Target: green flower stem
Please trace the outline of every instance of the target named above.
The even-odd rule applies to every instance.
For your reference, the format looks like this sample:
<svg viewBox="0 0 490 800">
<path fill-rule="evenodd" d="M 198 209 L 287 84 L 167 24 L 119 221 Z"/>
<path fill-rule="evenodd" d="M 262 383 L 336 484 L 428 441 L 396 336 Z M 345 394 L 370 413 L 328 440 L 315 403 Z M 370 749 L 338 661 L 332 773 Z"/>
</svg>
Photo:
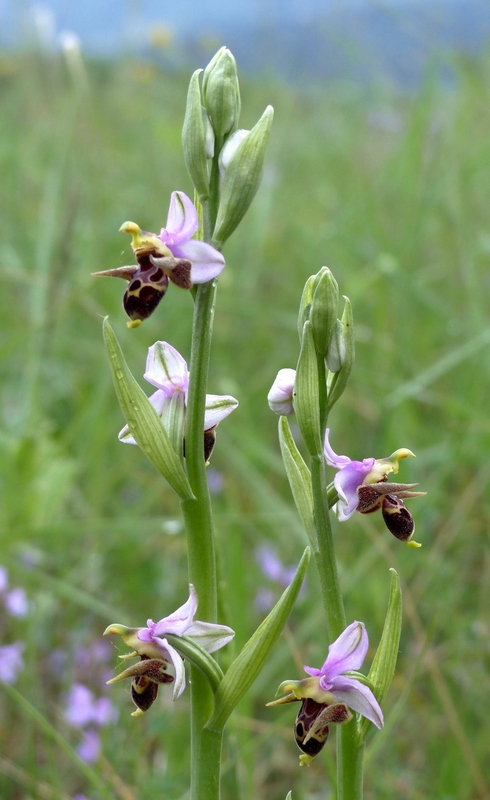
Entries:
<svg viewBox="0 0 490 800">
<path fill-rule="evenodd" d="M 182 508 L 187 536 L 188 568 L 189 581 L 195 586 L 199 602 L 199 618 L 208 622 L 217 622 L 217 577 L 213 520 L 204 459 L 204 444 L 203 440 L 205 401 L 210 356 L 216 289 L 216 280 L 198 286 L 195 295 L 189 386 L 187 402 L 185 445 L 187 474 L 195 499 L 182 501 Z M 204 727 L 213 710 L 213 695 L 208 680 L 196 667 L 191 665 L 191 800 L 218 800 L 220 793 L 220 759 L 223 733 L 205 731 Z M 202 210 L 203 239 L 209 241 L 212 224 L 212 205 L 206 204 Z"/>
<path fill-rule="evenodd" d="M 329 639 L 332 643 L 346 628 L 345 612 L 338 574 L 329 509 L 330 505 L 325 470 L 325 457 L 322 453 L 311 457 L 310 465 L 314 510 L 314 519 L 317 543 L 314 554 L 319 576 Z M 337 800 L 363 800 L 363 767 L 364 745 L 359 743 L 355 718 L 349 723 L 337 727 Z M 325 365 L 323 357 L 318 356 L 319 381 L 320 391 L 326 386 Z M 327 423 L 326 411 L 322 411 L 321 428 L 323 442 Z M 320 409 L 327 409 L 326 396 L 320 396 Z"/>
<path fill-rule="evenodd" d="M 345 612 L 341 593 L 334 547 L 332 531 L 328 509 L 328 502 L 326 494 L 325 464 L 323 456 L 312 456 L 310 460 L 310 466 L 313 496 L 315 529 L 317 541 L 314 555 L 319 575 L 323 602 L 326 616 L 328 634 L 330 641 L 335 640 L 346 627 Z"/>
<path fill-rule="evenodd" d="M 364 752 L 364 742 L 359 743 L 356 718 L 347 723 L 337 727 L 337 800 L 362 800 L 363 794 L 363 774 Z"/>
</svg>

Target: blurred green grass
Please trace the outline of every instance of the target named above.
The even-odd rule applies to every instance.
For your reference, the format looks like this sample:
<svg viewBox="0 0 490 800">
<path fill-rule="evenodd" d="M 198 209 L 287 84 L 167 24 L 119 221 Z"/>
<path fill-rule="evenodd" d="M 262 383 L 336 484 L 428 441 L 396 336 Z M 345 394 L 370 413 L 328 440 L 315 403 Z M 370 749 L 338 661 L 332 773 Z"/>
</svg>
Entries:
<svg viewBox="0 0 490 800">
<path fill-rule="evenodd" d="M 489 617 L 489 495 L 490 191 L 490 59 L 456 62 L 454 84 L 444 88 L 430 77 L 411 95 L 386 85 L 367 88 L 345 83 L 294 90 L 271 80 L 242 79 L 243 127 L 251 127 L 269 102 L 276 110 L 264 182 L 247 218 L 226 246 L 227 267 L 220 279 L 209 390 L 238 396 L 241 408 L 221 426 L 211 468 L 222 476 L 224 490 L 214 496 L 222 578 L 228 596 L 223 616 L 236 629 L 239 648 L 261 618 L 254 605 L 257 589 L 267 583 L 256 564 L 256 548 L 269 542 L 286 564 L 297 562 L 305 542 L 280 461 L 275 419 L 265 397 L 279 367 L 295 366 L 298 348 L 296 315 L 304 280 L 326 263 L 355 307 L 357 362 L 349 388 L 331 417 L 333 448 L 356 458 L 386 455 L 404 445 L 417 453 L 417 461 L 402 465 L 400 480 L 419 481 L 428 496 L 411 504 L 423 549 L 413 552 L 391 538 L 377 515 L 335 526 L 348 621 L 360 617 L 369 629 L 372 656 L 381 633 L 392 565 L 404 582 L 405 614 L 398 670 L 386 703 L 387 729 L 369 740 L 366 798 L 484 798 L 488 767 Z M 90 272 L 131 263 L 129 241 L 117 229 L 128 218 L 153 231 L 164 225 L 171 190 L 192 191 L 182 160 L 180 138 L 189 75 L 164 73 L 151 65 L 134 61 L 88 65 L 88 92 L 74 86 L 62 63 L 28 54 L 2 57 L 0 64 L 0 274 L 1 282 L 1 560 L 13 584 L 25 586 L 34 608 L 24 622 L 1 617 L 2 639 L 26 641 L 25 662 L 15 687 L 74 748 L 80 737 L 63 719 L 63 698 L 75 679 L 102 691 L 97 664 L 83 666 L 80 656 L 113 620 L 137 625 L 162 616 L 186 599 L 185 544 L 176 500 L 138 450 L 116 441 L 122 420 L 109 377 L 101 334 L 101 316 L 109 314 L 135 376 L 143 374 L 147 346 L 166 338 L 188 359 L 192 297 L 172 286 L 157 313 L 137 331 L 127 331 L 121 305 L 123 283 L 91 279 Z M 128 687 L 115 686 L 109 696 L 122 712 L 118 724 L 102 731 L 104 756 L 92 767 L 94 784 L 12 693 L 0 693 L 0 797 L 104 797 L 96 782 L 102 778 L 117 798 L 186 797 L 187 697 L 174 706 L 167 691 L 143 720 L 132 720 Z M 295 800 L 328 796 L 333 773 L 334 737 L 310 769 L 299 771 L 292 734 L 293 712 L 264 709 L 282 679 L 300 676 L 302 663 L 323 663 L 327 645 L 316 578 L 310 569 L 306 591 L 281 642 L 230 726 L 223 797 L 283 798 L 292 787 Z"/>
</svg>

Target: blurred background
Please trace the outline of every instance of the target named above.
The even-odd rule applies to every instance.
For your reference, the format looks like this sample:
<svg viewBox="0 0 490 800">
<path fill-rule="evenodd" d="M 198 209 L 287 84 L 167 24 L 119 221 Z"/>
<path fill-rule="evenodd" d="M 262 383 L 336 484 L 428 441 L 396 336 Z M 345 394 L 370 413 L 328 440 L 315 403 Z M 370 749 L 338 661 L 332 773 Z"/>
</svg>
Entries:
<svg viewBox="0 0 490 800">
<path fill-rule="evenodd" d="M 222 618 L 236 629 L 236 652 L 279 596 L 306 543 L 280 460 L 276 419 L 265 398 L 278 369 L 295 366 L 298 354 L 297 311 L 305 279 L 326 264 L 355 308 L 357 362 L 348 389 L 331 416 L 331 446 L 353 458 L 382 457 L 403 446 L 415 451 L 418 460 L 402 463 L 399 481 L 419 482 L 428 495 L 412 503 L 421 550 L 410 550 L 391 537 L 377 514 L 334 525 L 348 620 L 363 619 L 371 638 L 366 670 L 380 638 L 388 596 L 390 567 L 397 568 L 404 586 L 404 622 L 396 677 L 385 703 L 386 727 L 367 744 L 366 799 L 488 798 L 489 591 L 490 165 L 490 6 L 477 0 L 300 2 L 61 2 L 0 2 L 0 269 L 1 289 L 0 522 L 0 796 L 9 800 L 187 797 L 188 695 L 174 705 L 164 686 L 150 714 L 134 720 L 128 685 L 105 686 L 125 648 L 100 636 L 110 622 L 138 625 L 165 615 L 187 600 L 185 540 L 178 502 L 137 448 L 117 442 L 123 423 L 109 375 L 101 334 L 102 316 L 109 314 L 134 375 L 142 380 L 148 346 L 165 339 L 189 359 L 192 296 L 172 286 L 155 315 L 137 330 L 127 330 L 121 302 L 124 283 L 92 279 L 90 272 L 133 263 L 128 238 L 117 231 L 127 218 L 157 232 L 165 222 L 171 190 L 193 191 L 180 152 L 188 78 L 225 43 L 235 53 L 241 77 L 242 127 L 250 129 L 270 102 L 276 110 L 263 184 L 246 218 L 224 248 L 228 266 L 220 276 L 209 392 L 236 395 L 241 407 L 221 425 L 209 475 L 215 510 L 224 598 Z M 302 664 L 322 665 L 328 645 L 314 568 L 310 572 L 285 634 L 228 728 L 223 792 L 225 800 L 244 798 L 311 800 L 333 796 L 335 736 L 309 769 L 300 771 L 292 731 L 295 709 L 265 709 L 282 679 L 302 677 Z"/>
</svg>

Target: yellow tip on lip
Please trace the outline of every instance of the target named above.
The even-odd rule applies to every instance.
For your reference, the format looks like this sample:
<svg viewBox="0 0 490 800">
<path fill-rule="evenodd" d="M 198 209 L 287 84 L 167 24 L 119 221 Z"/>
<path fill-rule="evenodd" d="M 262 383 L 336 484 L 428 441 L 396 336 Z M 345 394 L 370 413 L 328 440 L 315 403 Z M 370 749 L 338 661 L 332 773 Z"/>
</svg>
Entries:
<svg viewBox="0 0 490 800">
<path fill-rule="evenodd" d="M 141 233 L 139 226 L 135 223 L 131 221 L 127 221 L 121 225 L 118 232 L 128 233 L 133 235 L 137 235 Z"/>
</svg>

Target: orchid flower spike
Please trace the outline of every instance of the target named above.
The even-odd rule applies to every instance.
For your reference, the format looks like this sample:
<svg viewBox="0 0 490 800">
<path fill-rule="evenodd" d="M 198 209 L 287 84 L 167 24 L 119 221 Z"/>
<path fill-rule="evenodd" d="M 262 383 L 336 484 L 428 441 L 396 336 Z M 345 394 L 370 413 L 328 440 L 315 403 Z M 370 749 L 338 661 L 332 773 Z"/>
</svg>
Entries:
<svg viewBox="0 0 490 800">
<path fill-rule="evenodd" d="M 161 229 L 159 234 L 142 231 L 135 222 L 126 222 L 120 227 L 121 232 L 129 233 L 132 237 L 132 248 L 139 266 L 128 266 L 92 273 L 95 276 L 119 277 L 129 281 L 123 300 L 123 306 L 130 319 L 127 327 L 137 327 L 152 314 L 167 291 L 169 280 L 181 288 L 190 289 L 195 284 L 208 282 L 220 274 L 225 265 L 225 261 L 221 253 L 207 243 L 192 238 L 199 226 L 198 213 L 193 203 L 183 192 L 177 191 L 172 193 L 166 227 Z"/>
<path fill-rule="evenodd" d="M 158 389 L 148 398 L 165 425 L 167 418 L 167 412 L 173 400 L 180 398 L 182 402 L 186 407 L 189 383 L 189 374 L 186 362 L 177 350 L 166 342 L 158 341 L 149 348 L 144 379 Z M 218 424 L 238 406 L 238 402 L 233 396 L 206 395 L 204 422 L 204 460 L 208 463 L 215 441 L 215 430 Z M 137 444 L 126 424 L 119 433 L 118 438 L 122 443 Z"/>
<path fill-rule="evenodd" d="M 410 491 L 419 484 L 406 484 L 387 482 L 388 475 L 392 472 L 396 474 L 399 468 L 399 461 L 403 458 L 416 456 L 406 448 L 397 449 L 390 457 L 382 459 L 367 458 L 362 461 L 351 460 L 348 456 L 335 454 L 329 442 L 329 428 L 325 434 L 324 450 L 327 464 L 338 470 L 333 481 L 338 497 L 335 509 L 341 522 L 346 520 L 356 511 L 365 514 L 381 509 L 384 521 L 390 532 L 397 538 L 413 548 L 422 546 L 411 538 L 416 527 L 412 516 L 404 504 L 403 499 L 425 495 L 425 492 Z"/>
<path fill-rule="evenodd" d="M 132 678 L 131 693 L 137 709 L 131 716 L 140 716 L 147 711 L 157 697 L 159 683 L 174 683 L 173 700 L 179 698 L 186 686 L 184 664 L 183 659 L 176 648 L 169 643 L 165 636 L 187 637 L 209 653 L 214 652 L 227 644 L 234 637 L 234 631 L 227 626 L 194 620 L 198 602 L 197 596 L 193 585 L 189 584 L 190 596 L 186 603 L 174 612 L 155 623 L 150 618 L 145 628 L 129 628 L 123 625 L 112 624 L 105 630 L 104 635 L 119 634 L 133 651 L 120 657 L 129 658 L 140 656 L 140 662 L 122 672 L 107 683 L 111 684 L 126 678 Z M 168 665 L 173 665 L 175 676 L 167 674 Z"/>
<path fill-rule="evenodd" d="M 302 703 L 295 722 L 295 738 L 299 747 L 303 752 L 300 758 L 300 765 L 309 765 L 314 757 L 320 752 L 328 738 L 330 724 L 342 724 L 353 718 L 349 708 L 370 720 L 377 728 L 382 728 L 384 723 L 382 711 L 371 689 L 355 677 L 350 676 L 351 671 L 356 671 L 361 667 L 368 649 L 368 636 L 363 623 L 355 621 L 344 630 L 334 643 L 330 645 L 327 658 L 321 669 L 304 666 L 305 671 L 312 677 L 297 681 L 285 681 L 279 686 L 276 696 L 282 694 L 282 697 L 267 704 L 271 706 L 298 701 Z"/>
</svg>

